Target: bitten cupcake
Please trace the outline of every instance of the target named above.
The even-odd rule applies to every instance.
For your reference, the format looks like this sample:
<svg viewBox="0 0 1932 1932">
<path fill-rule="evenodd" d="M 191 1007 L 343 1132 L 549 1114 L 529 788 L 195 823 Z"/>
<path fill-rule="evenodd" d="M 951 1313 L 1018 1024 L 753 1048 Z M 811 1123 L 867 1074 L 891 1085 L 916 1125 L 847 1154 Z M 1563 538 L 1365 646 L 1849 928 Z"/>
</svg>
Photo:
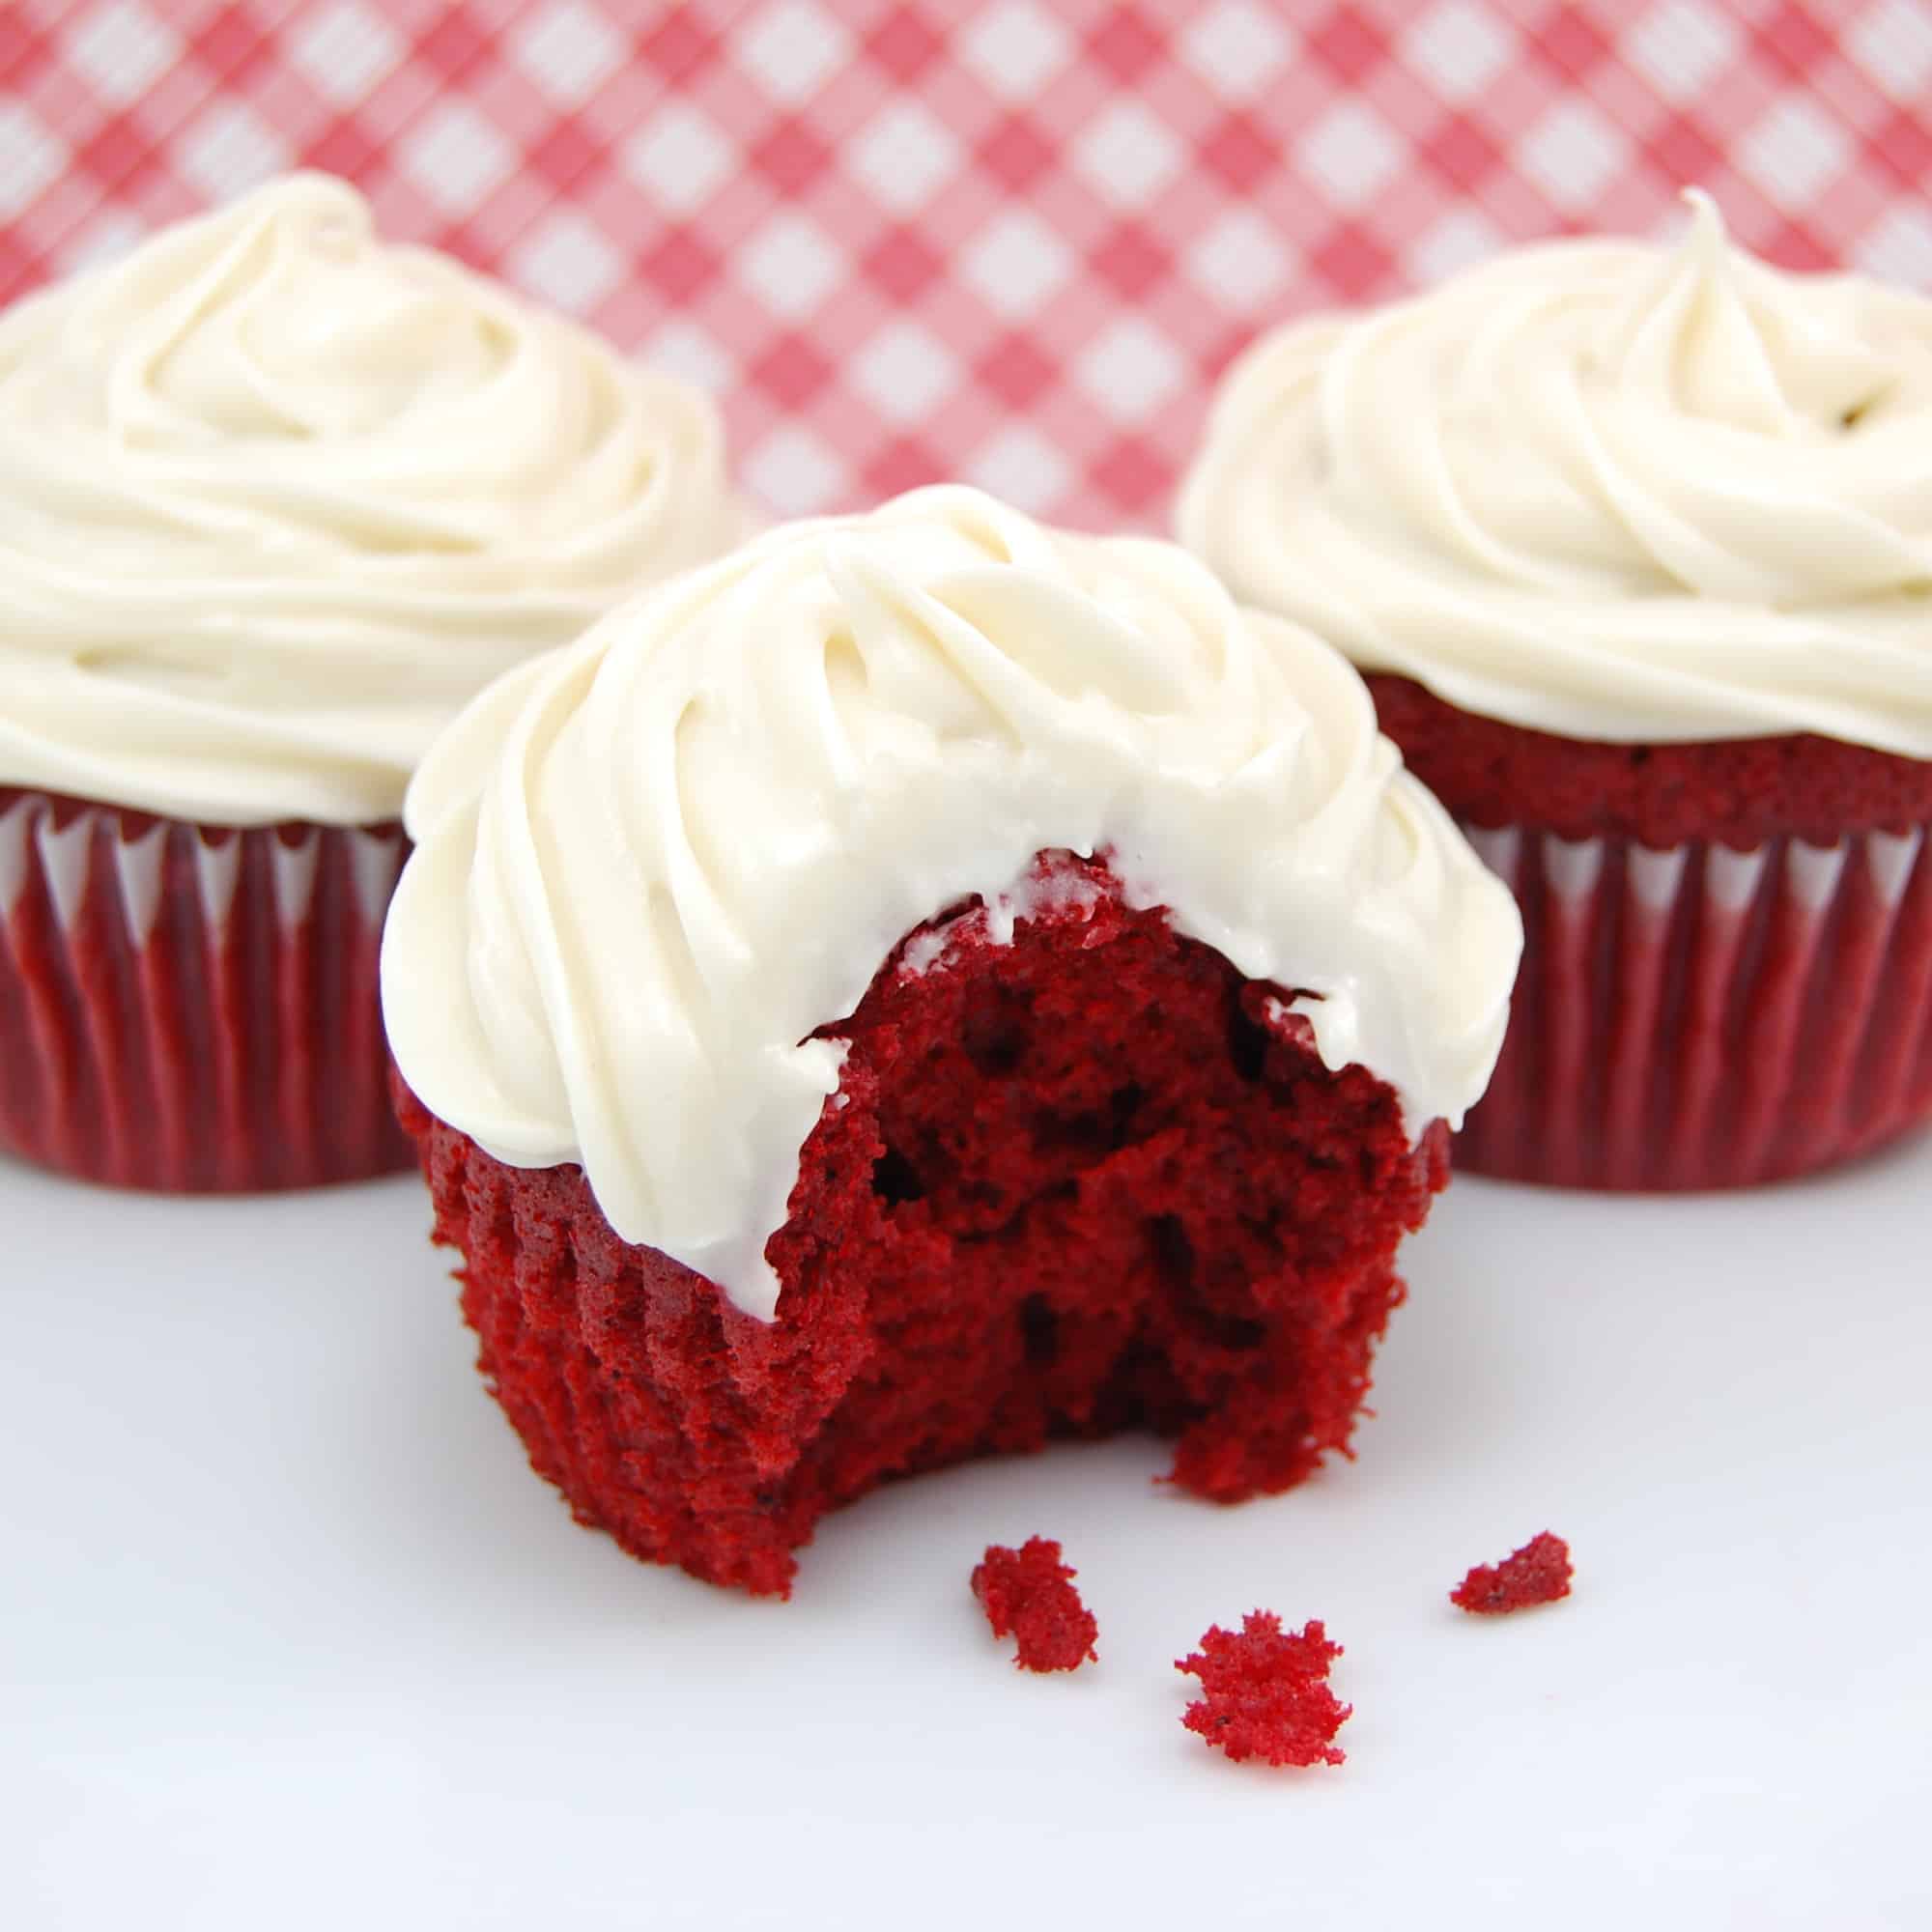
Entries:
<svg viewBox="0 0 1932 1932">
<path fill-rule="evenodd" d="M 0 1150 L 97 1180 L 171 1190 L 256 1189 L 349 1179 L 409 1162 L 388 1102 L 376 986 L 377 935 L 404 849 L 398 817 L 407 780 L 437 730 L 500 671 L 572 638 L 626 591 L 723 550 L 739 533 L 714 412 L 703 399 L 433 252 L 381 245 L 361 199 L 338 181 L 300 175 L 159 235 L 124 261 L 20 301 L 0 317 Z"/>
<path fill-rule="evenodd" d="M 1260 342 L 1229 375 L 1179 508 L 1179 532 L 1242 599 L 1308 623 L 1367 669 L 1383 726 L 1520 895 L 1527 930 L 1515 1015 L 1495 1079 L 1458 1145 L 1458 1164 L 1495 1175 L 1607 1188 L 1715 1188 L 1797 1174 L 1874 1149 L 1932 1116 L 1932 299 L 1851 276 L 1780 273 L 1729 244 L 1710 200 L 1692 194 L 1690 233 L 1673 248 L 1600 240 L 1525 248 L 1380 312 L 1296 324 Z"/>
<path fill-rule="evenodd" d="M 540 1472 L 633 1553 L 758 1592 L 783 1592 L 818 1517 L 888 1478 L 975 1456 L 1143 1425 L 1179 1437 L 1174 1480 L 1219 1500 L 1288 1487 L 1347 1442 L 1398 1282 L 1394 1252 L 1446 1179 L 1445 1133 L 1481 1091 L 1500 1040 L 1520 932 L 1515 906 L 1378 732 L 1362 683 L 1337 653 L 1274 617 L 1242 615 L 1209 574 L 1176 546 L 1056 535 L 974 491 L 940 487 L 861 516 L 787 526 L 614 611 L 573 647 L 509 674 L 439 741 L 410 791 L 405 819 L 415 841 L 384 939 L 383 998 L 403 1095 L 487 1375 Z"/>
</svg>

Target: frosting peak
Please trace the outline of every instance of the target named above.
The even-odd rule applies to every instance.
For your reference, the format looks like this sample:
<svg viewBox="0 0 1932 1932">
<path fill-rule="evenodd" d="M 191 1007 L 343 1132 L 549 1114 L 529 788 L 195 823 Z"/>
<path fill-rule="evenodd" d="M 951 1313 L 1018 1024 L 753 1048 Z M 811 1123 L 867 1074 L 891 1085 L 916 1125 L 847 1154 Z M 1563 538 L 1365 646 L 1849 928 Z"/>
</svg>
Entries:
<svg viewBox="0 0 1932 1932">
<path fill-rule="evenodd" d="M 565 641 L 630 589 L 722 551 L 739 532 L 714 412 L 698 393 L 625 360 L 591 333 L 428 250 L 381 244 L 363 200 L 338 180 L 299 174 L 153 238 L 125 260 L 24 299 L 0 316 L 0 784 L 34 785 L 213 822 L 366 821 L 394 815 L 411 769 L 437 730 L 478 689 L 524 657 Z"/>
<path fill-rule="evenodd" d="M 1690 740 L 1814 731 L 1913 756 L 1932 753 L 1932 300 L 1856 277 L 1786 274 L 1730 245 L 1711 199 L 1692 192 L 1688 232 L 1673 248 L 1623 242 L 1560 242 L 1514 251 L 1382 311 L 1293 324 L 1259 342 L 1227 378 L 1178 507 L 1179 533 L 1243 597 L 1310 624 L 1365 668 L 1406 672 L 1463 707 L 1531 727 L 1600 740 Z"/>
<path fill-rule="evenodd" d="M 1412 1128 L 1462 1113 L 1481 1093 L 1499 1044 L 1521 933 L 1513 902 L 1376 731 L 1365 689 L 1341 657 L 1292 625 L 1240 612 L 1208 572 L 1173 545 L 1060 535 L 969 489 L 916 491 L 871 514 L 788 525 L 611 612 L 574 646 L 516 670 L 478 699 L 431 753 L 410 791 L 405 820 L 416 842 L 385 931 L 382 983 L 389 1037 L 402 1072 L 427 1106 L 512 1165 L 579 1161 L 617 1234 L 667 1251 L 766 1317 L 778 1295 L 763 1247 L 783 1221 L 802 1146 L 838 1083 L 843 1047 L 813 1033 L 848 1013 L 903 935 L 970 894 L 1005 903 L 1040 849 L 1106 852 L 1132 903 L 1167 906 L 1178 930 L 1217 948 L 1241 973 L 1321 996 L 1299 1004 L 1330 1066 L 1360 1061 L 1400 1092 Z"/>
<path fill-rule="evenodd" d="M 1651 275 L 1635 277 L 1630 299 L 1607 315 L 1596 357 L 1604 384 L 1631 391 L 1671 397 L 1685 415 L 1771 439 L 1831 440 L 1889 386 L 1889 366 L 1842 314 L 1821 307 L 1815 314 L 1790 302 L 1786 278 L 1729 246 L 1717 205 L 1702 189 L 1686 191 L 1691 219 L 1682 243 L 1660 256 Z"/>
</svg>

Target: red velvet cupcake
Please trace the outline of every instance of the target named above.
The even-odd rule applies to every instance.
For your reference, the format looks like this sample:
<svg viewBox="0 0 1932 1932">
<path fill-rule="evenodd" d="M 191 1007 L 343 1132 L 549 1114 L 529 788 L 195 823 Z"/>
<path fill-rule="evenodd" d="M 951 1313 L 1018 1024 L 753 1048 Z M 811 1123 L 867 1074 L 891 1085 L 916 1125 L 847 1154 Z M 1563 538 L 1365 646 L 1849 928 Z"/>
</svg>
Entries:
<svg viewBox="0 0 1932 1932">
<path fill-rule="evenodd" d="M 597 340 L 432 254 L 379 245 L 360 199 L 339 182 L 302 175 L 157 236 L 127 260 L 24 300 L 0 317 L 0 1151 L 91 1179 L 165 1190 L 244 1190 L 342 1180 L 408 1164 L 410 1148 L 393 1121 L 375 980 L 380 925 L 404 852 L 399 813 L 409 772 L 439 728 L 501 669 L 571 638 L 627 589 L 724 549 L 738 533 L 712 412 L 691 392 L 629 367 Z"/>
<path fill-rule="evenodd" d="M 1145 1426 L 1178 1437 L 1174 1480 L 1220 1501 L 1291 1486 L 1347 1442 L 1399 1283 L 1395 1250 L 1446 1180 L 1445 1131 L 1481 1089 L 1498 1044 L 1520 931 L 1513 905 L 1376 732 L 1366 692 L 1340 657 L 1286 624 L 1241 615 L 1203 570 L 1167 545 L 1059 537 L 969 490 L 920 491 L 870 516 L 790 526 L 611 614 L 576 647 L 503 679 L 437 745 L 409 795 L 412 856 L 384 940 L 383 991 L 405 1123 L 416 1139 L 487 1376 L 540 1471 L 630 1551 L 722 1583 L 782 1594 L 819 1516 L 891 1477 L 1051 1439 Z"/>
<path fill-rule="evenodd" d="M 1527 938 L 1509 1036 L 1492 1086 L 1457 1144 L 1458 1165 L 1507 1177 L 1605 1188 L 1719 1188 L 1801 1174 L 1875 1149 L 1932 1117 L 1932 301 L 1856 278 L 1780 274 L 1728 246 L 1712 205 L 1694 196 L 1691 233 L 1674 252 L 1625 242 L 1574 242 L 1520 251 L 1378 314 L 1297 325 L 1262 342 L 1230 376 L 1179 507 L 1181 534 L 1242 597 L 1316 627 L 1368 671 L 1384 728 L 1519 895 Z"/>
</svg>

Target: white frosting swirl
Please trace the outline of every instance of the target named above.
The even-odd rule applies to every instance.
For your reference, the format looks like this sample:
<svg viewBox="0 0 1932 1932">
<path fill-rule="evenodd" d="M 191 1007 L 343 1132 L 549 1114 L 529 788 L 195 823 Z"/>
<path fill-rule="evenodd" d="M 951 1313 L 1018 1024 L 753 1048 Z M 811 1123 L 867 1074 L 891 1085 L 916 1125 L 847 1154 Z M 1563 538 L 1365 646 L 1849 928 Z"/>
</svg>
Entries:
<svg viewBox="0 0 1932 1932">
<path fill-rule="evenodd" d="M 430 754 L 409 792 L 405 823 L 415 841 L 385 931 L 382 980 L 389 1037 L 402 1072 L 427 1107 L 512 1165 L 580 1162 L 617 1235 L 668 1252 L 765 1317 L 779 1292 L 763 1248 L 784 1220 L 802 1146 L 838 1083 L 843 1046 L 808 1036 L 851 1011 L 899 938 L 965 895 L 997 898 L 1039 849 L 1108 850 L 1133 903 L 1169 906 L 1178 930 L 1212 945 L 1245 975 L 1321 995 L 1301 1003 L 1328 1065 L 1361 1062 L 1399 1090 L 1411 1126 L 1461 1116 L 1484 1087 L 1499 1045 L 1521 933 L 1515 905 L 1378 732 L 1363 685 L 1342 658 L 1297 628 L 1240 612 L 1209 574 L 1176 546 L 1055 534 L 974 491 L 944 486 L 902 497 L 872 514 L 786 526 L 612 612 L 574 646 L 516 670 L 477 700 Z"/>
<path fill-rule="evenodd" d="M 1914 757 L 1932 757 L 1932 300 L 1856 277 L 1781 273 L 1729 246 L 1710 200 L 1694 194 L 1690 233 L 1675 250 L 1606 241 L 1550 244 L 1510 253 L 1416 298 L 1360 317 L 1321 318 L 1278 330 L 1250 350 L 1226 380 L 1178 509 L 1179 534 L 1241 597 L 1307 623 L 1365 667 L 1409 674 L 1462 708 L 1577 738 L 1677 742 L 1811 731 Z"/>
<path fill-rule="evenodd" d="M 223 211 L 163 231 L 126 260 L 23 300 L 0 317 L 0 783 L 42 787 L 189 818 L 242 824 L 293 818 L 353 824 L 395 815 L 410 773 L 436 732 L 474 693 L 520 659 L 569 640 L 624 593 L 718 552 L 740 533 L 714 411 L 697 392 L 628 362 L 595 336 L 430 251 L 379 244 L 365 204 L 343 183 L 306 174 L 276 183 Z"/>
</svg>

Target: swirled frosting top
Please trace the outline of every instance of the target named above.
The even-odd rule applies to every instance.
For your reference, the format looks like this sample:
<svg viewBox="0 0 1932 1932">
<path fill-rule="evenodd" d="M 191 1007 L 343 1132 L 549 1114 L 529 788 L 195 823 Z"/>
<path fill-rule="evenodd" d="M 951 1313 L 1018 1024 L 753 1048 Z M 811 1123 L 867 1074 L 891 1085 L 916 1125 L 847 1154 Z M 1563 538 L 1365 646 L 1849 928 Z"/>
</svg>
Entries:
<svg viewBox="0 0 1932 1932">
<path fill-rule="evenodd" d="M 1169 907 L 1176 929 L 1217 948 L 1243 975 L 1320 996 L 1298 1000 L 1328 1065 L 1361 1062 L 1399 1091 L 1413 1132 L 1437 1116 L 1457 1121 L 1483 1090 L 1499 1045 L 1521 935 L 1515 906 L 1378 731 L 1363 685 L 1342 657 L 1293 626 L 1240 611 L 1208 571 L 1175 545 L 1056 534 L 975 491 L 947 486 L 910 494 L 868 515 L 787 525 L 612 611 L 573 646 L 519 668 L 479 698 L 432 751 L 409 792 L 405 822 L 416 842 L 385 929 L 382 990 L 400 1069 L 428 1108 L 515 1166 L 578 1161 L 618 1235 L 665 1250 L 764 1317 L 779 1293 L 764 1246 L 784 1220 L 801 1147 L 838 1085 L 843 1047 L 811 1034 L 849 1013 L 901 936 L 967 895 L 996 898 L 1043 848 L 1106 853 L 1134 903 Z"/>
<path fill-rule="evenodd" d="M 566 641 L 635 586 L 716 554 L 740 533 L 714 411 L 696 391 L 628 362 L 593 334 L 428 250 L 382 245 L 361 198 L 332 178 L 301 174 L 156 236 L 125 260 L 23 299 L 0 316 L 0 780 L 211 822 L 366 821 L 395 815 L 411 770 L 436 732 L 479 689 L 520 659 Z"/>
<path fill-rule="evenodd" d="M 1694 194 L 1689 234 L 1674 249 L 1618 241 L 1561 242 L 1515 251 L 1379 312 L 1310 320 L 1270 333 L 1227 377 L 1178 507 L 1179 533 L 1242 598 L 1308 623 L 1364 667 L 1409 674 L 1459 707 L 1571 737 L 1676 742 L 1811 731 L 1918 758 L 1932 757 L 1932 299 L 1856 276 L 1781 273 L 1729 244 L 1713 203 Z"/>
</svg>

